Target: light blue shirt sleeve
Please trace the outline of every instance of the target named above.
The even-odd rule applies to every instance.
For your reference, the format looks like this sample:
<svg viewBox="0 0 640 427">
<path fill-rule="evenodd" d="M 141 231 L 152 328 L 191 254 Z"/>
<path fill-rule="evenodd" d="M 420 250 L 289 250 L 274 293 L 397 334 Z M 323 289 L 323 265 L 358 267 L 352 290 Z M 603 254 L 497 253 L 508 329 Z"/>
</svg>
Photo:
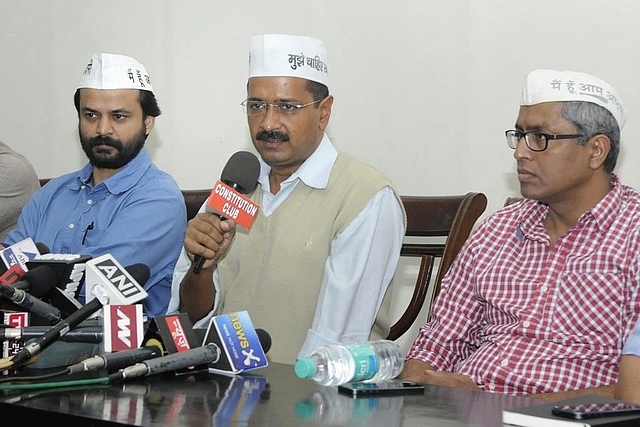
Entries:
<svg viewBox="0 0 640 427">
<path fill-rule="evenodd" d="M 640 321 L 638 321 L 629 336 L 623 349 L 622 354 L 628 354 L 633 355 L 640 356 Z"/>
</svg>

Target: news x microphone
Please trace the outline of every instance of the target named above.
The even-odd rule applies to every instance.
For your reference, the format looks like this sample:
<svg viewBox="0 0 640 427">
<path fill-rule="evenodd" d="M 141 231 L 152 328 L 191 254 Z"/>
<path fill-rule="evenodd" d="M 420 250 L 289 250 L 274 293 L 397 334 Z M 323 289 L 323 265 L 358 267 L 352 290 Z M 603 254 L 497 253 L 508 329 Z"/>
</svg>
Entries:
<svg viewBox="0 0 640 427">
<path fill-rule="evenodd" d="M 240 311 L 212 317 L 203 341 L 204 345 L 214 343 L 221 349 L 222 355 L 219 360 L 208 366 L 209 372 L 213 373 L 236 374 L 264 367 L 269 364 L 265 354 L 271 348 L 271 338 L 266 331 L 254 328 L 247 311 Z"/>
<path fill-rule="evenodd" d="M 122 304 L 133 304 L 145 298 L 147 294 L 133 277 L 115 259 L 111 254 L 107 254 L 90 261 L 92 265 L 87 265 L 88 272 L 93 271 L 91 276 L 87 275 L 86 285 L 91 285 L 92 294 L 89 293 L 89 287 L 87 287 L 87 298 L 93 297 L 82 307 L 52 327 L 42 335 L 25 343 L 24 347 L 11 360 L 14 366 L 19 366 L 26 363 L 33 357 L 88 318 L 97 311 L 105 304 L 109 303 L 111 299 L 124 299 L 128 301 Z M 148 267 L 142 269 L 141 264 L 136 264 L 136 270 L 147 275 L 143 283 L 148 279 Z"/>
<path fill-rule="evenodd" d="M 232 155 L 223 169 L 220 180 L 214 186 L 207 202 L 206 211 L 215 213 L 223 220 L 229 218 L 234 219 L 239 226 L 249 229 L 257 212 L 259 206 L 243 195 L 251 192 L 256 188 L 261 166 L 256 156 L 248 151 L 239 151 Z M 194 256 L 193 273 L 199 274 L 205 259 L 199 255 Z"/>
</svg>

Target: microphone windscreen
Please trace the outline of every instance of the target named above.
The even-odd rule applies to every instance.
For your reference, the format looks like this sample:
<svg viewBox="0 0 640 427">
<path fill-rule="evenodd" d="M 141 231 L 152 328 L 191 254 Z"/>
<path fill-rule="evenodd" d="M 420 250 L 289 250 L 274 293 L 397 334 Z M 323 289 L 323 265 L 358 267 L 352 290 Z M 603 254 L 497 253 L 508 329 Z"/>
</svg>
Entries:
<svg viewBox="0 0 640 427">
<path fill-rule="evenodd" d="M 41 242 L 36 242 L 35 245 L 40 255 L 50 254 L 50 250 L 49 247 L 45 244 Z"/>
<path fill-rule="evenodd" d="M 136 281 L 140 286 L 144 286 L 148 280 L 150 276 L 150 270 L 148 266 L 142 263 L 138 263 L 125 267 L 125 269 Z"/>
<path fill-rule="evenodd" d="M 29 294 L 36 298 L 41 298 L 49 293 L 56 285 L 58 281 L 58 277 L 54 269 L 47 265 L 43 265 L 29 270 L 22 276 L 22 280 L 29 283 L 29 288 L 28 290 Z"/>
<path fill-rule="evenodd" d="M 232 155 L 223 169 L 220 180 L 239 191 L 240 193 L 245 194 L 252 192 L 257 187 L 257 182 L 260 172 L 260 166 L 257 157 L 252 153 L 245 151 L 239 151 Z"/>
<path fill-rule="evenodd" d="M 261 345 L 265 354 L 270 350 L 272 343 L 272 341 L 269 333 L 266 331 L 258 328 L 255 330 Z"/>
</svg>

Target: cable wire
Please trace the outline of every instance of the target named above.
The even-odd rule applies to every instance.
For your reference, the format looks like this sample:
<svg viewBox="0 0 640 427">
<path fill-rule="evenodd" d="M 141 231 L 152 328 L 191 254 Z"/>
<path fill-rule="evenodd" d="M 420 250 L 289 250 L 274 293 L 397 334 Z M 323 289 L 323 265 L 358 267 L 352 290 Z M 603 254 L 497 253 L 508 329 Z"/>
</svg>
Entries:
<svg viewBox="0 0 640 427">
<path fill-rule="evenodd" d="M 0 390 L 34 389 L 53 388 L 71 386 L 84 385 L 109 384 L 109 377 L 99 377 L 101 378 L 79 380 L 67 381 L 52 382 L 32 384 L 0 384 Z"/>
</svg>

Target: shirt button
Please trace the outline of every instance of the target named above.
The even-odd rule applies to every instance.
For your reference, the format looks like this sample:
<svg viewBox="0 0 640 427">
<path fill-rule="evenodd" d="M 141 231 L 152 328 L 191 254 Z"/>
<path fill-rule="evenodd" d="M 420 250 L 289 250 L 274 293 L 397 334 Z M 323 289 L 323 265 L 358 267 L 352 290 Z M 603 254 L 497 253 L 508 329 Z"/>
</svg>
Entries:
<svg viewBox="0 0 640 427">
<path fill-rule="evenodd" d="M 88 201 L 87 199 L 87 204 L 91 205 L 93 202 L 90 198 Z"/>
<path fill-rule="evenodd" d="M 84 189 L 87 187 L 84 185 L 83 185 L 79 188 Z"/>
<path fill-rule="evenodd" d="M 71 223 L 70 225 L 69 223 L 69 228 L 72 229 L 75 227 L 75 224 Z"/>
<path fill-rule="evenodd" d="M 494 390 L 496 387 L 494 383 L 490 383 L 488 387 L 489 387 L 490 390 Z"/>
<path fill-rule="evenodd" d="M 548 290 L 548 286 L 547 285 L 544 285 L 541 287 L 541 291 L 546 292 Z"/>
<path fill-rule="evenodd" d="M 524 321 L 523 324 L 524 327 L 528 327 L 530 326 L 530 322 L 528 321 Z"/>
<path fill-rule="evenodd" d="M 501 366 L 506 367 L 508 364 L 508 360 L 506 359 L 501 361 Z"/>
</svg>

